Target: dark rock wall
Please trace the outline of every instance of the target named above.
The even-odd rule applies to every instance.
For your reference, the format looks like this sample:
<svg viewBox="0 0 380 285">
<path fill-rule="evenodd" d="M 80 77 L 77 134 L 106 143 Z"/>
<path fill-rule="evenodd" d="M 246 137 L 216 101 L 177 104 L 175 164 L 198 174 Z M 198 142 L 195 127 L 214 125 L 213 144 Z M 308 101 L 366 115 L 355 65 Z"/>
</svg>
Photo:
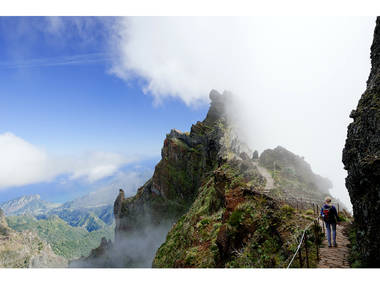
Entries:
<svg viewBox="0 0 380 285">
<path fill-rule="evenodd" d="M 357 109 L 352 111 L 350 115 L 353 121 L 348 128 L 346 143 L 343 152 L 343 162 L 348 173 L 346 180 L 346 186 L 349 192 L 352 204 L 355 221 L 357 228 L 357 235 L 358 249 L 361 260 L 362 266 L 369 267 L 380 267 L 380 156 L 380 18 L 378 17 L 376 21 L 373 43 L 371 47 L 371 62 L 372 66 L 369 78 L 367 82 L 367 88 L 358 103 Z"/>
</svg>

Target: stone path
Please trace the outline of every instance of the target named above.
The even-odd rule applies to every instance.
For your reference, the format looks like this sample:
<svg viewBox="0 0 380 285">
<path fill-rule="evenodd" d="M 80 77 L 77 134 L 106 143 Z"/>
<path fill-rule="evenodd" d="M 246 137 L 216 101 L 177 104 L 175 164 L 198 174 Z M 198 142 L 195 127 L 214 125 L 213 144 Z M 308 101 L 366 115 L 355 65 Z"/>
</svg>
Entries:
<svg viewBox="0 0 380 285">
<path fill-rule="evenodd" d="M 329 248 L 326 235 L 323 243 L 323 247 L 320 248 L 320 260 L 317 268 L 349 268 L 348 258 L 349 254 L 349 248 L 347 247 L 349 243 L 348 237 L 344 235 L 343 231 L 344 227 L 340 225 L 337 225 L 337 233 L 336 240 L 339 247 L 333 247 Z"/>
<path fill-rule="evenodd" d="M 258 161 L 257 163 L 256 161 L 252 163 L 257 167 L 257 168 L 260 174 L 266 179 L 266 183 L 265 188 L 267 190 L 273 189 L 274 187 L 274 181 L 270 172 L 266 169 L 265 168 L 258 165 Z"/>
</svg>

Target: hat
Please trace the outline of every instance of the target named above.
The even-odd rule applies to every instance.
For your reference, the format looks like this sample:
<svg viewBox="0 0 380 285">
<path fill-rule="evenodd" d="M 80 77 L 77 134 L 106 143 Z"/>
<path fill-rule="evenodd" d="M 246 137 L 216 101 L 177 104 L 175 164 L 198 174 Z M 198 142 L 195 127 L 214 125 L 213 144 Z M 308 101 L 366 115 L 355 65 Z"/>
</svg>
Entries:
<svg viewBox="0 0 380 285">
<path fill-rule="evenodd" d="M 331 201 L 332 201 L 331 197 L 327 196 L 325 199 L 325 202 L 327 205 L 331 205 Z"/>
</svg>

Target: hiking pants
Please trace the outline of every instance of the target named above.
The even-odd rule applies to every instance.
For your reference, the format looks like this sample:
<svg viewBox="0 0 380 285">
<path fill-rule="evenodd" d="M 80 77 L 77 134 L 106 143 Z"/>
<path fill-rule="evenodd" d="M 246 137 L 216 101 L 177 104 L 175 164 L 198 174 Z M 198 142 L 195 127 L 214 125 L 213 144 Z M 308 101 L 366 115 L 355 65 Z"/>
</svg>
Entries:
<svg viewBox="0 0 380 285">
<path fill-rule="evenodd" d="M 329 246 L 331 246 L 331 229 L 332 227 L 333 243 L 335 246 L 336 242 L 336 223 L 329 223 L 325 222 L 326 227 L 326 231 L 328 243 Z"/>
</svg>

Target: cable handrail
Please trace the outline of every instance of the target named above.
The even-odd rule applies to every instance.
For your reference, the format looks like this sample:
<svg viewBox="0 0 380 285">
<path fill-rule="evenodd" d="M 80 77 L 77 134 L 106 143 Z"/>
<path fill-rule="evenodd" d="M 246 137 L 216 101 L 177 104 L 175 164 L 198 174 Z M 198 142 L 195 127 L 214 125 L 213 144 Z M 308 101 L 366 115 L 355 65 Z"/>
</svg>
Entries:
<svg viewBox="0 0 380 285">
<path fill-rule="evenodd" d="M 314 225 L 314 222 L 319 220 L 319 217 L 316 218 L 309 224 L 307 226 L 303 231 L 303 232 L 300 242 L 297 247 L 296 251 L 287 267 L 286 267 L 288 270 L 294 260 L 298 252 L 302 245 L 303 240 L 306 232 L 313 223 Z"/>
</svg>

